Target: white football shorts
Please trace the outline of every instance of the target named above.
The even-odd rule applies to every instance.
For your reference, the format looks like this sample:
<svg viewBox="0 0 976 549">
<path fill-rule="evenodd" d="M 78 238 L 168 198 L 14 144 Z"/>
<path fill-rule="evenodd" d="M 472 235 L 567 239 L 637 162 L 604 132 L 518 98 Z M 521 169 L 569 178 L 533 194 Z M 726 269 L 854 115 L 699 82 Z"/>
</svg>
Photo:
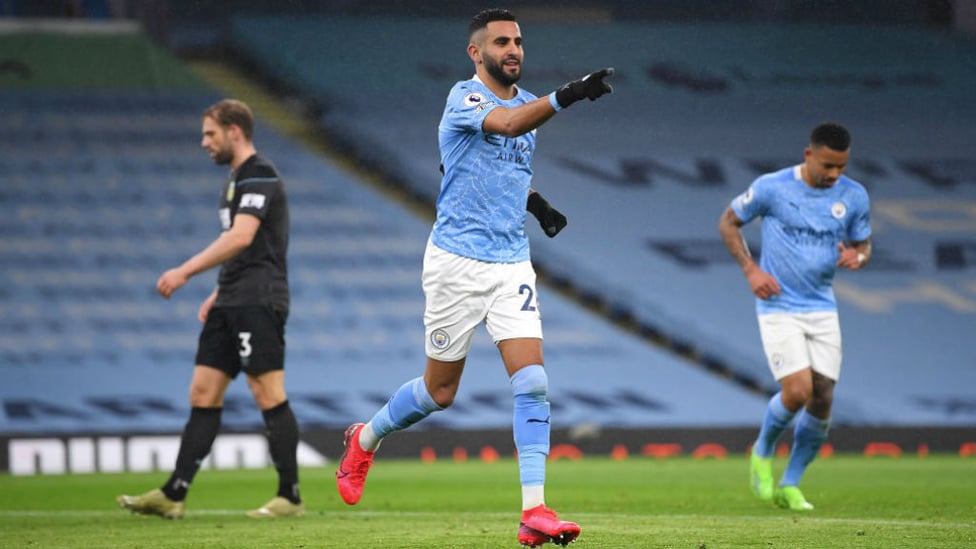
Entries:
<svg viewBox="0 0 976 549">
<path fill-rule="evenodd" d="M 777 381 L 810 366 L 813 370 L 835 381 L 839 378 L 842 358 L 841 335 L 837 311 L 802 313 L 775 313 L 758 315 L 760 334 L 770 370 Z"/>
<path fill-rule="evenodd" d="M 467 355 L 475 328 L 484 321 L 488 331 L 494 342 L 516 338 L 542 338 L 541 316 L 536 293 L 536 275 L 530 261 L 514 263 L 490 263 L 460 256 L 441 249 L 428 242 L 424 257 L 422 285 L 426 300 L 424 319 L 427 357 L 446 362 L 459 360 Z"/>
</svg>

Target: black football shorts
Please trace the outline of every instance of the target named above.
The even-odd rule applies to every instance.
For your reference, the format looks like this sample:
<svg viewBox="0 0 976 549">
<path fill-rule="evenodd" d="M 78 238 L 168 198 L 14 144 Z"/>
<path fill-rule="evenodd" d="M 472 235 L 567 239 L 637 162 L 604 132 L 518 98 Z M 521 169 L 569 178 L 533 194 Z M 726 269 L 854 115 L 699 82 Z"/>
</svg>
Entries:
<svg viewBox="0 0 976 549">
<path fill-rule="evenodd" d="M 284 369 L 285 342 L 284 333 L 286 316 L 269 306 L 246 306 L 216 307 L 211 309 L 199 337 L 195 364 L 217 368 L 233 379 L 241 372 L 254 376 L 270 371 Z"/>
</svg>

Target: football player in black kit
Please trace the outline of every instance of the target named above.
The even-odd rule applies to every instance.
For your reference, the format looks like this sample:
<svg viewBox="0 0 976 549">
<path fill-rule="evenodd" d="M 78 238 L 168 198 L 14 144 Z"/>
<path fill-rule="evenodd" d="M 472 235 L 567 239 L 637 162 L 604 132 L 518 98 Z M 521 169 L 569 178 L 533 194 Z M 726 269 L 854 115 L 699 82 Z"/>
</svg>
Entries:
<svg viewBox="0 0 976 549">
<path fill-rule="evenodd" d="M 174 471 L 162 487 L 137 496 L 118 495 L 118 505 L 135 513 L 174 519 L 183 517 L 188 489 L 204 458 L 208 455 L 220 427 L 224 395 L 231 381 L 242 371 L 255 400 L 264 417 L 270 453 L 279 477 L 278 494 L 263 506 L 246 514 L 253 519 L 303 515 L 304 507 L 298 491 L 297 449 L 299 438 L 298 424 L 290 407 L 284 387 L 284 330 L 289 308 L 289 290 L 286 257 L 289 234 L 289 211 L 283 181 L 273 165 L 258 153 L 252 141 L 254 118 L 249 106 L 240 101 L 225 98 L 203 112 L 201 146 L 208 151 L 215 163 L 231 167 L 230 176 L 221 193 L 219 211 L 222 233 L 216 240 L 184 263 L 163 273 L 157 281 L 157 292 L 167 299 L 193 276 L 220 265 L 217 287 L 199 307 L 198 318 L 202 323 L 190 392 L 191 413 L 183 432 Z"/>
</svg>

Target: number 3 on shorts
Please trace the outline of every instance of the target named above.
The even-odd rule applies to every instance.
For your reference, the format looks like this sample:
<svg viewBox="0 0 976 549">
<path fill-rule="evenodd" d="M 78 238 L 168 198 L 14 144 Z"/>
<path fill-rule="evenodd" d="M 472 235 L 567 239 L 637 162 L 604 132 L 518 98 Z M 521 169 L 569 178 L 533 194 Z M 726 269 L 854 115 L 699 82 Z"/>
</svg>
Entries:
<svg viewBox="0 0 976 549">
<path fill-rule="evenodd" d="M 251 336 L 251 332 L 239 332 L 238 336 L 240 340 L 240 348 L 239 353 L 241 358 L 245 358 L 250 356 L 252 352 L 252 347 L 250 341 Z"/>
</svg>

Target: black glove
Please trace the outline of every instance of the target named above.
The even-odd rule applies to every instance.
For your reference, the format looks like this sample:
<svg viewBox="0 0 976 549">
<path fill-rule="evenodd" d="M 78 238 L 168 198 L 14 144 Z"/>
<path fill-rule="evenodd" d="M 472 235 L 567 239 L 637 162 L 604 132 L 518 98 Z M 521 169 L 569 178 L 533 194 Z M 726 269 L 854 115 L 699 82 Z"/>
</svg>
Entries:
<svg viewBox="0 0 976 549">
<path fill-rule="evenodd" d="M 561 108 L 565 108 L 577 101 L 586 98 L 592 101 L 600 97 L 605 94 L 614 92 L 612 86 L 604 81 L 605 77 L 610 76 L 614 74 L 614 68 L 605 68 L 589 74 L 578 80 L 575 80 L 565 84 L 555 92 L 556 101 Z"/>
<path fill-rule="evenodd" d="M 538 219 L 541 227 L 549 238 L 554 238 L 567 224 L 567 219 L 564 215 L 554 208 L 537 192 L 532 192 L 528 197 L 526 209 Z"/>
</svg>

